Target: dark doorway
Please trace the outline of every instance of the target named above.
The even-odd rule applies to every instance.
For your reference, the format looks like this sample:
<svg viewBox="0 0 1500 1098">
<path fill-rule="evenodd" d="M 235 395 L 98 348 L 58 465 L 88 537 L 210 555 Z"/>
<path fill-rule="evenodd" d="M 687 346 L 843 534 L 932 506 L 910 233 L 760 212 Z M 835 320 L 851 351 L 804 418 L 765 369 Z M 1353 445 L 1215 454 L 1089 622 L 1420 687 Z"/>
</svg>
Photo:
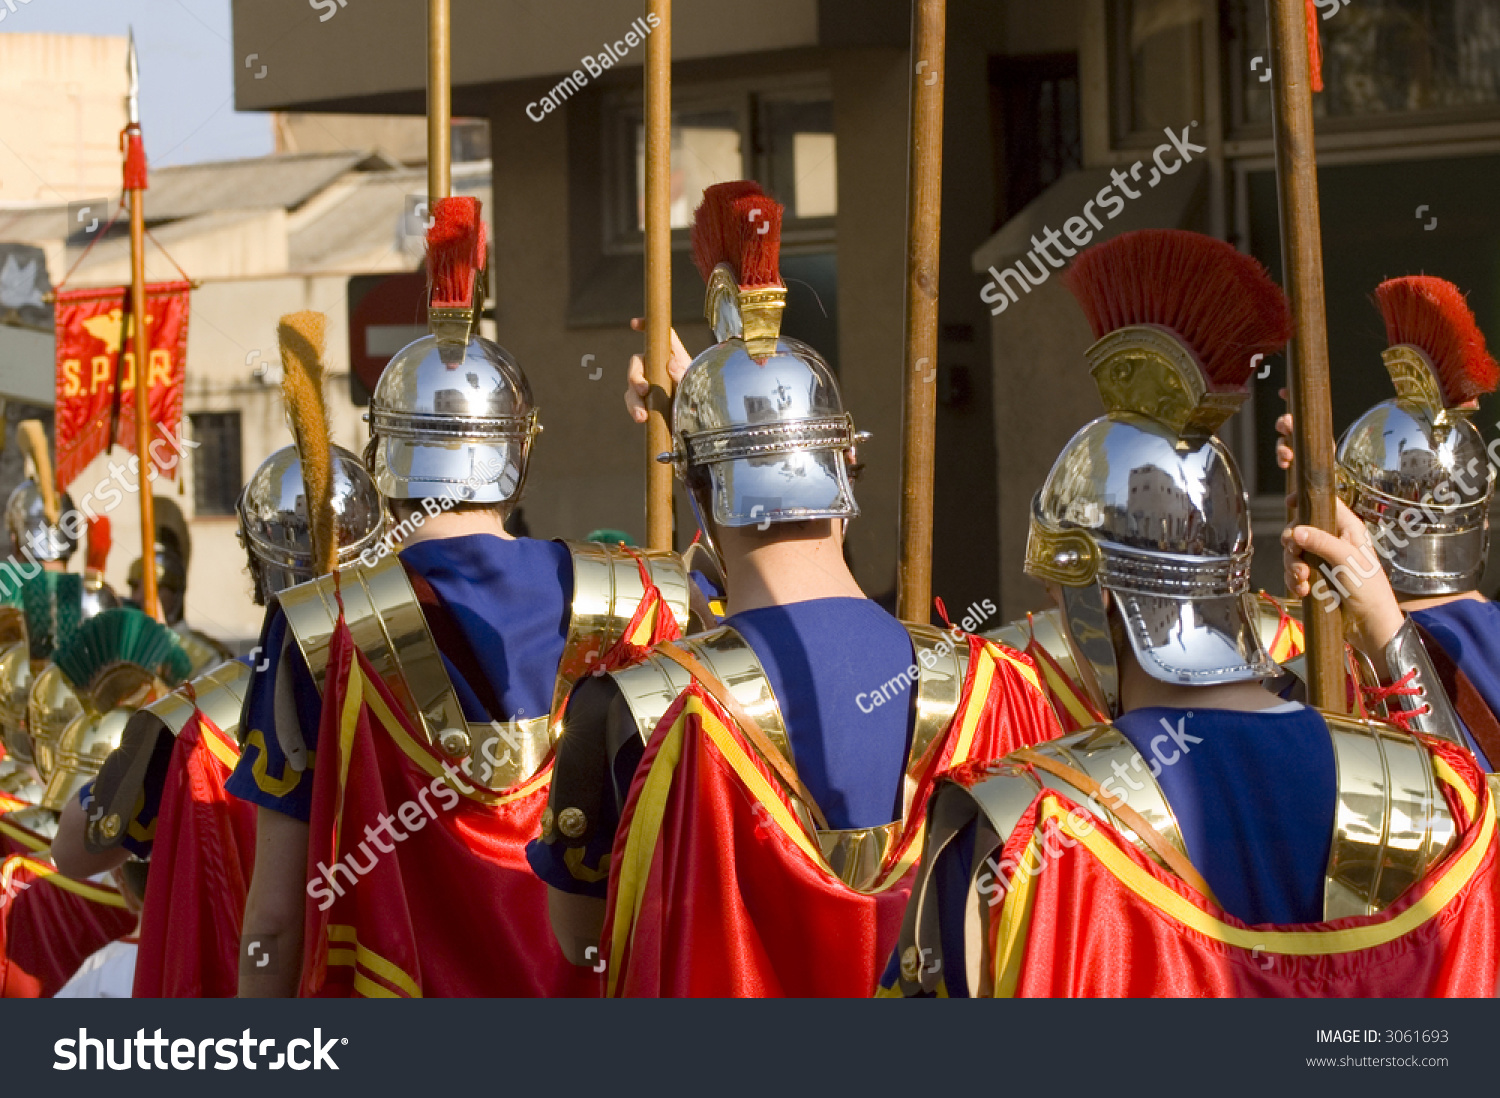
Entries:
<svg viewBox="0 0 1500 1098">
<path fill-rule="evenodd" d="M 994 56 L 988 60 L 995 177 L 995 215 L 993 227 L 997 229 L 1068 171 L 1081 167 L 1081 132 L 1077 53 L 1022 56 Z"/>
</svg>

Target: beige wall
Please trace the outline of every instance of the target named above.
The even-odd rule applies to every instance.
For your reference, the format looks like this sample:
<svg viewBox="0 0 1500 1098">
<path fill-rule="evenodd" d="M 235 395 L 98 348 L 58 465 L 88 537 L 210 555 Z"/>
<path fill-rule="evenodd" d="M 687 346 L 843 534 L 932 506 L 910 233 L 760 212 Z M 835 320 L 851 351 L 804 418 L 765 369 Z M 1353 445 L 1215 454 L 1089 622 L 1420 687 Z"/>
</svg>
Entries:
<svg viewBox="0 0 1500 1098">
<path fill-rule="evenodd" d="M 121 180 L 118 140 L 124 121 L 126 38 L 53 34 L 0 33 L 0 196 L 0 203 L 63 202 L 118 194 Z"/>
</svg>

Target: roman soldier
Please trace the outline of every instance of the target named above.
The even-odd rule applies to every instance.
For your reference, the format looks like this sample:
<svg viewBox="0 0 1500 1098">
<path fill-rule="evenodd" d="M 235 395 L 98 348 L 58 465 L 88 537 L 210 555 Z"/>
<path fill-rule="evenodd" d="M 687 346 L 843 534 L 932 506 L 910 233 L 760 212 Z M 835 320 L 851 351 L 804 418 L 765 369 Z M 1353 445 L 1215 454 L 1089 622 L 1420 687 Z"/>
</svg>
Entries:
<svg viewBox="0 0 1500 1098">
<path fill-rule="evenodd" d="M 104 759 L 118 746 L 125 728 L 135 711 L 164 696 L 187 676 L 190 662 L 173 632 L 134 609 L 120 608 L 103 612 L 82 625 L 73 639 L 52 653 L 52 661 L 33 687 L 33 711 L 28 717 L 38 768 L 47 782 L 44 793 L 33 811 L 52 820 L 97 773 Z M 8 997 L 51 996 L 87 958 L 107 943 L 133 930 L 137 921 L 118 889 L 102 876 L 79 882 L 58 873 L 46 845 L 7 857 L 0 867 L 7 888 L 0 898 L 0 993 Z M 56 674 L 58 699 L 66 695 L 69 702 L 41 715 L 35 711 L 36 694 Z M 58 718 L 65 709 L 74 713 L 60 734 L 43 747 L 35 738 L 43 723 L 38 717 Z"/>
<path fill-rule="evenodd" d="M 630 658 L 687 621 L 687 578 L 677 557 L 602 545 L 512 538 L 503 525 L 522 493 L 539 424 L 526 376 L 508 351 L 476 334 L 484 293 L 484 232 L 476 199 L 437 199 L 429 232 L 430 334 L 395 354 L 372 396 L 366 461 L 390 512 L 391 530 L 360 562 L 283 592 L 271 601 L 260 643 L 269 665 L 251 677 L 241 756 L 227 788 L 259 807 L 257 855 L 244 919 L 240 995 L 427 996 L 598 994 L 598 978 L 573 971 L 551 940 L 544 888 L 525 865 L 524 844 L 538 829 L 551 773 L 552 711 L 578 677 Z M 317 342 L 283 329 L 283 358 L 294 368 L 297 347 Z"/>
<path fill-rule="evenodd" d="M 782 207 L 747 181 L 709 187 L 692 227 L 694 257 L 709 286 L 706 313 L 719 341 L 687 366 L 674 397 L 672 463 L 695 506 L 704 540 L 723 562 L 729 614 L 716 630 L 661 645 L 639 666 L 582 681 L 567 703 L 552 794 L 529 860 L 551 889 L 554 932 L 574 962 L 604 973 L 612 995 L 869 995 L 891 943 L 890 932 L 922 850 L 921 830 L 933 781 L 947 768 L 1058 734 L 1030 661 L 998 645 L 893 618 L 863 594 L 841 554 L 845 524 L 859 514 L 849 475 L 859 440 L 830 366 L 813 348 L 779 333 L 786 292 L 777 268 Z"/>
<path fill-rule="evenodd" d="M 104 763 L 98 781 L 84 788 L 65 810 L 50 852 L 59 870 L 78 880 L 118 869 L 129 861 L 150 864 L 134 981 L 138 997 L 233 997 L 237 988 L 240 929 L 254 852 L 254 806 L 226 794 L 224 785 L 239 757 L 240 717 L 247 685 L 259 654 L 224 663 L 132 716 L 120 746 Z M 298 448 L 289 445 L 271 455 L 250 477 L 238 500 L 239 539 L 247 554 L 256 605 L 289 586 L 315 578 L 308 499 Z M 385 511 L 372 479 L 355 454 L 332 445 L 334 511 L 340 567 L 351 566 L 380 539 Z"/>
<path fill-rule="evenodd" d="M 933 797 L 924 861 L 884 983 L 888 994 L 1042 996 L 1491 994 L 1498 967 L 1494 811 L 1482 773 L 1458 742 L 1421 644 L 1409 626 L 1378 635 L 1384 678 L 1414 683 L 1412 724 L 1431 733 L 1422 736 L 1285 702 L 1262 685 L 1275 671 L 1257 635 L 1248 589 L 1251 550 L 1248 500 L 1231 454 L 1212 434 L 1245 398 L 1252 356 L 1280 349 L 1291 329 L 1287 301 L 1255 261 L 1219 241 L 1189 233 L 1148 231 L 1123 235 L 1083 254 L 1066 277 L 1098 338 L 1087 355 L 1108 414 L 1087 425 L 1067 444 L 1033 503 L 1026 568 L 1055 594 L 1074 658 L 1108 722 L 951 776 Z"/>
<path fill-rule="evenodd" d="M 1463 740 L 1488 773 L 1500 762 L 1500 609 L 1477 590 L 1488 557 L 1488 518 L 1496 480 L 1493 452 L 1470 419 L 1479 397 L 1495 390 L 1500 372 L 1462 292 L 1451 283 L 1431 276 L 1406 276 L 1381 283 L 1374 294 L 1386 328 L 1388 348 L 1381 355 L 1397 393 L 1360 416 L 1342 436 L 1336 452 L 1339 499 L 1366 528 L 1346 545 L 1328 545 L 1330 569 L 1315 581 L 1300 556 L 1318 536 L 1310 531 L 1288 545 L 1288 590 L 1342 598 L 1359 587 L 1347 610 L 1359 635 L 1371 617 L 1404 612 L 1421 638 L 1461 719 Z M 1290 416 L 1280 418 L 1278 455 L 1284 467 L 1290 463 Z"/>
</svg>

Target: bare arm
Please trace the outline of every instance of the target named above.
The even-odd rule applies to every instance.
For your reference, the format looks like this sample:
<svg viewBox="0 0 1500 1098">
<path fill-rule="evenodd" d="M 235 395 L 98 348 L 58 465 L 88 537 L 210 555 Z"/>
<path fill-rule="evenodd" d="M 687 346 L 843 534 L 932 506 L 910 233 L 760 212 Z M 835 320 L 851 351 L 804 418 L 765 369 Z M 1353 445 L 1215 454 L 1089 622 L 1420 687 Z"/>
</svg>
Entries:
<svg viewBox="0 0 1500 1098">
<path fill-rule="evenodd" d="M 600 943 L 606 912 L 606 901 L 595 897 L 573 894 L 548 886 L 549 915 L 554 933 L 565 956 L 574 965 L 593 967 L 598 964 L 600 956 Z"/>
<path fill-rule="evenodd" d="M 57 834 L 51 846 L 51 858 L 61 874 L 81 881 L 115 869 L 128 861 L 129 853 L 122 847 L 115 847 L 101 853 L 94 853 L 88 850 L 84 841 L 88 817 L 76 796 L 68 801 L 62 813 Z"/>
<path fill-rule="evenodd" d="M 267 808 L 258 809 L 255 865 L 245 909 L 240 955 L 239 996 L 246 998 L 293 997 L 297 991 L 301 968 L 307 856 L 309 825 Z"/>
</svg>

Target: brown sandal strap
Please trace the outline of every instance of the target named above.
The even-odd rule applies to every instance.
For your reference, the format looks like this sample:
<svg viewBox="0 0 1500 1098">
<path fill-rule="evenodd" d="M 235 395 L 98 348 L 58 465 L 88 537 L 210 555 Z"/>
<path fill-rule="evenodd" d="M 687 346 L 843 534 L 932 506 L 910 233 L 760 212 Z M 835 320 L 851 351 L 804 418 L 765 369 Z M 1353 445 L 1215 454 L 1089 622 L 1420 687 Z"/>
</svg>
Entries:
<svg viewBox="0 0 1500 1098">
<path fill-rule="evenodd" d="M 655 651 L 683 667 L 693 678 L 735 721 L 743 735 L 774 771 L 791 794 L 805 805 L 817 829 L 830 830 L 827 819 L 786 757 L 775 747 L 740 703 L 714 675 L 695 658 L 671 642 L 657 645 Z"/>
<path fill-rule="evenodd" d="M 1042 754 L 1031 748 L 1022 748 L 1012 753 L 1011 757 L 1052 774 L 1076 788 L 1086 796 L 1096 798 L 1118 817 L 1166 867 L 1217 905 L 1218 901 L 1208 883 L 1182 852 L 1165 838 L 1119 795 L 1106 790 L 1089 775 L 1058 760 Z"/>
</svg>

